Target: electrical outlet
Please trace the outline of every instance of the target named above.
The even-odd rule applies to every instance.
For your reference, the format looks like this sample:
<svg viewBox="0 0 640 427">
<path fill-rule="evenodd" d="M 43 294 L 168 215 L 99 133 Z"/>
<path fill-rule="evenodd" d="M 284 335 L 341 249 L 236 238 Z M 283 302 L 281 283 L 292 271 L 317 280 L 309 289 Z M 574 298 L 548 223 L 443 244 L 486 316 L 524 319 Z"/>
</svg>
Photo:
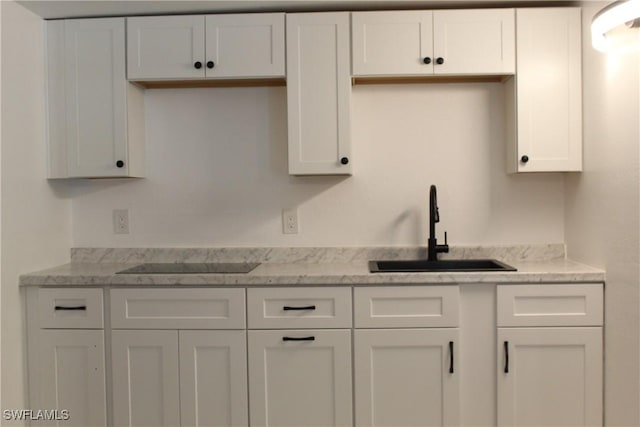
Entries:
<svg viewBox="0 0 640 427">
<path fill-rule="evenodd" d="M 129 226 L 128 209 L 117 209 L 113 211 L 113 226 L 114 234 L 129 234 Z"/>
<path fill-rule="evenodd" d="M 296 209 L 286 209 L 282 211 L 283 227 L 283 234 L 297 234 L 299 230 L 299 227 L 297 211 Z"/>
</svg>

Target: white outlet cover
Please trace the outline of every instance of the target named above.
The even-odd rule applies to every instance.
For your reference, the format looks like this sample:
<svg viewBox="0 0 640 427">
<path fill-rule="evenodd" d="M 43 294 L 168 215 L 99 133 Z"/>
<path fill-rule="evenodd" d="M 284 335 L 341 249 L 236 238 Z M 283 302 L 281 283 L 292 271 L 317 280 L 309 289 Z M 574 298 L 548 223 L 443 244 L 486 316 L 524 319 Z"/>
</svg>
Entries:
<svg viewBox="0 0 640 427">
<path fill-rule="evenodd" d="M 114 209 L 113 212 L 113 228 L 114 234 L 129 234 L 129 224 L 128 209 Z"/>
<path fill-rule="evenodd" d="M 283 231 L 284 234 L 297 234 L 299 231 L 299 225 L 298 220 L 297 209 L 285 209 L 282 211 Z"/>
</svg>

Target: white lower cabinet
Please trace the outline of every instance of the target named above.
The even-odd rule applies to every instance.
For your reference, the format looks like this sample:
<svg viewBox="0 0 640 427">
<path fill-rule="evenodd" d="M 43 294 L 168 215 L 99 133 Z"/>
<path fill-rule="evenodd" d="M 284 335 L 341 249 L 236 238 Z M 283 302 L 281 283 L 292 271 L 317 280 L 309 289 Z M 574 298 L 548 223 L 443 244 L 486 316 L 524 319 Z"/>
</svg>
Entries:
<svg viewBox="0 0 640 427">
<path fill-rule="evenodd" d="M 602 284 L 546 285 L 498 285 L 497 290 L 498 315 L 497 320 L 497 342 L 498 346 L 497 387 L 498 426 L 603 426 L 603 291 Z"/>
<path fill-rule="evenodd" d="M 351 330 L 249 330 L 249 339 L 250 417 L 252 426 L 352 426 Z"/>
<path fill-rule="evenodd" d="M 498 426 L 602 426 L 602 327 L 579 328 L 498 328 L 498 354 L 502 355 L 498 370 Z"/>
<path fill-rule="evenodd" d="M 246 331 L 179 331 L 180 373 L 181 426 L 248 426 Z"/>
<path fill-rule="evenodd" d="M 441 286 L 363 287 L 354 289 L 354 359 L 355 421 L 357 426 L 458 426 L 460 409 L 459 388 L 459 362 L 456 356 L 459 345 L 459 312 L 459 286 Z"/>
<path fill-rule="evenodd" d="M 55 421 L 50 425 L 135 427 L 238 426 L 453 426 L 462 425 L 535 426 L 603 426 L 603 284 L 502 284 L 299 287 L 156 289 L 113 289 L 108 292 L 109 326 L 103 330 L 103 288 L 32 288 L 27 290 L 30 408 L 68 410 L 69 420 Z"/>
<path fill-rule="evenodd" d="M 29 403 L 27 408 L 31 409 L 37 421 L 32 419 L 31 426 L 107 427 L 107 383 L 105 373 L 105 333 L 103 329 L 102 302 L 103 290 L 99 288 L 49 288 L 29 288 L 26 293 L 27 309 Z"/>
<path fill-rule="evenodd" d="M 244 331 L 186 331 L 164 330 L 115 330 L 112 334 L 112 352 L 114 400 L 114 425 L 121 426 L 239 426 L 248 424 L 247 418 L 246 335 Z"/>
<path fill-rule="evenodd" d="M 455 351 L 458 340 L 458 328 L 447 329 L 402 329 L 356 330 L 354 334 L 355 417 L 357 426 L 453 426 L 458 424 L 459 416 L 459 377 Z"/>
<path fill-rule="evenodd" d="M 38 423 L 38 425 L 58 425 L 83 427 L 106 426 L 104 354 L 104 334 L 102 330 L 50 330 L 41 330 L 39 338 L 39 367 L 38 374 L 41 386 L 39 407 L 33 409 L 68 411 L 66 415 L 60 411 L 59 415 L 59 423 L 44 424 Z"/>
<path fill-rule="evenodd" d="M 181 426 L 248 426 L 247 379 L 245 314 L 245 290 L 241 288 L 231 289 L 212 288 L 162 289 L 111 289 L 111 325 L 117 328 L 112 331 L 112 358 L 114 426 L 153 426 L 158 427 Z"/>
<path fill-rule="evenodd" d="M 166 330 L 113 330 L 112 335 L 112 358 L 114 426 L 148 426 L 167 427 L 180 425 L 179 365 L 178 332 Z"/>
</svg>

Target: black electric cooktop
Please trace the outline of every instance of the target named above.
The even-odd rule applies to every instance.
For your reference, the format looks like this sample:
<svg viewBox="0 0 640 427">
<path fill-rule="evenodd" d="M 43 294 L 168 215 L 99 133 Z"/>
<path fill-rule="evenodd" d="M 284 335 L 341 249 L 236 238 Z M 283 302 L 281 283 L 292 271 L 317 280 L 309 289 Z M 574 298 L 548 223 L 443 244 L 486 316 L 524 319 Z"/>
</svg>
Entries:
<svg viewBox="0 0 640 427">
<path fill-rule="evenodd" d="M 144 263 L 118 272 L 115 274 L 231 274 L 240 273 L 238 274 L 248 273 L 261 264 L 259 263 Z"/>
</svg>

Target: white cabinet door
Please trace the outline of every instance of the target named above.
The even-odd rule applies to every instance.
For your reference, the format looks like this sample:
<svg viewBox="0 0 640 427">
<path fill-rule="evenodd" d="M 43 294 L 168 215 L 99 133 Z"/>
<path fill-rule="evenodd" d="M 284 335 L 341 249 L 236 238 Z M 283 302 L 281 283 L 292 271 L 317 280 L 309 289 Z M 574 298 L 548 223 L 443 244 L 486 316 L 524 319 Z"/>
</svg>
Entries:
<svg viewBox="0 0 640 427">
<path fill-rule="evenodd" d="M 296 175 L 351 174 L 350 141 L 351 92 L 350 67 L 350 36 L 349 13 L 310 13 L 306 14 L 287 14 L 287 86 L 289 174 Z"/>
<path fill-rule="evenodd" d="M 113 330 L 112 335 L 113 414 L 114 425 L 131 427 L 140 426 L 173 427 L 180 426 L 179 367 L 178 332 L 158 330 Z"/>
<path fill-rule="evenodd" d="M 514 9 L 482 9 L 480 10 L 442 10 L 434 11 L 434 55 L 435 59 L 434 72 L 438 74 L 515 74 L 515 20 Z"/>
<path fill-rule="evenodd" d="M 157 79 L 182 79 L 205 78 L 205 24 L 204 15 L 188 16 L 167 16 L 127 18 L 127 75 L 130 80 Z"/>
<path fill-rule="evenodd" d="M 498 409 L 498 425 L 507 427 L 522 426 L 602 426 L 603 421 L 602 414 L 603 397 L 602 392 L 602 327 L 575 327 L 571 328 L 498 328 Z"/>
<path fill-rule="evenodd" d="M 70 176 L 117 176 L 122 174 L 121 168 L 116 167 L 118 160 L 127 163 L 126 101 L 125 59 L 124 54 L 124 21 L 121 17 L 112 19 L 65 21 L 66 81 L 66 109 L 68 145 L 68 172 Z"/>
<path fill-rule="evenodd" d="M 85 427 L 106 426 L 106 404 L 104 354 L 104 334 L 102 330 L 40 330 L 38 345 L 40 392 L 40 408 L 32 408 L 50 410 L 57 409 L 61 418 L 65 417 L 61 410 L 68 410 L 68 419 L 45 425 L 57 425 Z"/>
<path fill-rule="evenodd" d="M 124 17 L 101 19 L 53 21 L 47 23 L 47 99 L 49 178 L 144 176 L 144 101 L 141 90 L 127 83 L 125 73 L 125 36 Z"/>
<path fill-rule="evenodd" d="M 513 172 L 582 171 L 582 145 L 581 18 L 580 8 L 517 9 L 517 77 L 510 84 L 509 114 L 513 116 L 514 129 L 510 131 L 508 170 Z"/>
<path fill-rule="evenodd" d="M 355 417 L 357 426 L 453 426 L 459 423 L 459 364 L 456 358 L 456 352 L 458 340 L 458 328 L 449 329 L 405 329 L 355 330 L 354 337 Z"/>
<path fill-rule="evenodd" d="M 420 75 L 433 73 L 433 11 L 391 11 L 389 12 L 352 12 L 353 58 L 353 74 L 357 76 L 376 75 Z"/>
<path fill-rule="evenodd" d="M 353 72 L 355 76 L 379 75 L 394 76 L 449 75 L 498 75 L 515 73 L 515 20 L 514 9 L 483 9 L 479 10 L 464 10 L 356 12 L 352 14 L 353 38 Z"/>
<path fill-rule="evenodd" d="M 181 426 L 248 426 L 246 331 L 179 331 L 180 367 L 180 392 Z"/>
<path fill-rule="evenodd" d="M 255 331 L 249 330 L 249 339 L 250 417 L 252 426 L 352 426 L 351 330 L 307 330 Z"/>
<path fill-rule="evenodd" d="M 284 13 L 274 13 L 272 14 L 248 14 L 210 15 L 206 16 L 206 52 L 205 61 L 207 78 L 250 77 L 283 77 L 285 73 L 285 42 Z"/>
</svg>

